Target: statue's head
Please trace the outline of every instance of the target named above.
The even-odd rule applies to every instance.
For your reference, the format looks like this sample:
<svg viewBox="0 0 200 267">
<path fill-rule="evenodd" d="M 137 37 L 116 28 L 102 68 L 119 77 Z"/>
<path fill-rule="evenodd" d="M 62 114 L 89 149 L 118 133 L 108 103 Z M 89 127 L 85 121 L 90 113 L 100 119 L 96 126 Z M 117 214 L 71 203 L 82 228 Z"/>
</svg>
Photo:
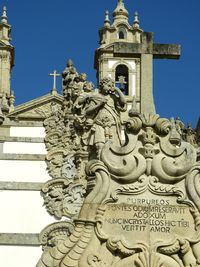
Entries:
<svg viewBox="0 0 200 267">
<path fill-rule="evenodd" d="M 70 58 L 67 62 L 67 67 L 69 67 L 73 66 L 73 62 Z"/>
<path fill-rule="evenodd" d="M 100 81 L 99 86 L 99 92 L 103 94 L 107 94 L 113 91 L 115 84 L 114 80 L 112 78 L 108 77 L 105 77 Z"/>
<path fill-rule="evenodd" d="M 85 73 L 81 73 L 80 76 L 80 81 L 84 82 L 85 81 L 87 80 L 87 74 Z"/>
<path fill-rule="evenodd" d="M 83 89 L 85 92 L 90 92 L 94 90 L 94 84 L 91 82 L 86 81 L 84 84 Z"/>
</svg>

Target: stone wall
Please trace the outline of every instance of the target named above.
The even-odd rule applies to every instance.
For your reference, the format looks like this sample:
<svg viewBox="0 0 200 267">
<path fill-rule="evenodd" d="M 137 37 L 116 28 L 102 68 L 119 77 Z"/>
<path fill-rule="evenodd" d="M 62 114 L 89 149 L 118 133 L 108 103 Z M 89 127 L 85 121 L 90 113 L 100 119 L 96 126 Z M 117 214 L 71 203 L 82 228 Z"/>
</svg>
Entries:
<svg viewBox="0 0 200 267">
<path fill-rule="evenodd" d="M 0 258 L 1 266 L 8 267 L 20 266 L 21 267 L 31 267 L 35 266 L 42 252 L 39 242 L 39 233 L 47 225 L 56 221 L 46 211 L 43 205 L 43 199 L 40 192 L 43 183 L 50 179 L 50 177 L 46 169 L 45 157 L 46 151 L 44 141 L 45 131 L 41 123 L 31 123 L 27 128 L 28 123 L 15 123 L 5 124 L 0 130 L 0 203 L 1 211 L 0 234 Z"/>
</svg>

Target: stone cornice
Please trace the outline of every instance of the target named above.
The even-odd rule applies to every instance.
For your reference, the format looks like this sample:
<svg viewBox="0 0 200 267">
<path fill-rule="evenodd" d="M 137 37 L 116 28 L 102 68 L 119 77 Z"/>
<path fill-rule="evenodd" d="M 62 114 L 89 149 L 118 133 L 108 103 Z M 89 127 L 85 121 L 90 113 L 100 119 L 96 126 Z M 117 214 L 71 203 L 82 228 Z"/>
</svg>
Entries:
<svg viewBox="0 0 200 267">
<path fill-rule="evenodd" d="M 0 233 L 0 245 L 9 245 L 16 246 L 14 245 L 29 246 L 40 246 L 39 238 L 39 234 L 37 233 Z"/>
<path fill-rule="evenodd" d="M 0 190 L 14 190 L 31 191 L 40 191 L 43 185 L 43 183 L 26 182 L 12 182 L 0 181 Z"/>
<path fill-rule="evenodd" d="M 0 142 L 21 142 L 36 143 L 42 143 L 44 142 L 44 138 L 36 137 L 22 137 L 6 136 L 0 136 Z"/>
<path fill-rule="evenodd" d="M 0 154 L 0 160 L 20 160 L 37 161 L 44 161 L 46 157 L 46 155 L 44 154 L 21 154 L 7 153 L 3 153 L 5 154 Z"/>
</svg>

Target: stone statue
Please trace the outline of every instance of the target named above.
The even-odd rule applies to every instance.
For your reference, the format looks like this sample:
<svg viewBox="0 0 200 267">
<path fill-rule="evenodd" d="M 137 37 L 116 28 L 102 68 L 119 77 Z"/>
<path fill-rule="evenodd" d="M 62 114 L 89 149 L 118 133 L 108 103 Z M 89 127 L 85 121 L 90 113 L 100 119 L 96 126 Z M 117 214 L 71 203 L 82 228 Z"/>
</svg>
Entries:
<svg viewBox="0 0 200 267">
<path fill-rule="evenodd" d="M 77 86 L 75 86 L 76 84 L 76 82 L 74 82 L 75 78 L 79 77 L 78 76 L 78 74 L 75 67 L 74 67 L 73 63 L 71 59 L 70 58 L 67 62 L 67 65 L 62 74 L 62 82 L 63 86 L 62 87 L 63 95 L 67 101 L 68 103 L 68 107 L 71 108 L 73 100 L 72 100 L 74 92 L 78 90 Z"/>
<path fill-rule="evenodd" d="M 101 80 L 99 87 L 99 92 L 97 93 L 93 91 L 94 88 L 92 83 L 88 82 L 84 82 L 83 90 L 76 99 L 73 105 L 73 110 L 76 117 L 76 124 L 77 128 L 82 129 L 82 133 L 79 132 L 82 140 L 86 147 L 87 146 L 94 147 L 96 150 L 96 154 L 98 158 L 103 146 L 107 141 L 111 141 L 119 146 L 122 143 L 121 138 L 121 126 L 120 111 L 126 111 L 127 107 L 125 98 L 121 90 L 114 86 L 114 82 L 111 78 L 107 77 Z"/>
<path fill-rule="evenodd" d="M 78 83 L 79 87 L 79 91 L 82 92 L 83 90 L 84 85 L 87 79 L 87 77 L 86 73 L 81 73 L 80 75 L 75 78 L 75 81 Z"/>
<path fill-rule="evenodd" d="M 190 123 L 186 129 L 185 128 L 186 136 L 186 141 L 190 143 L 194 146 L 197 146 L 197 134 L 193 128 L 192 127 Z"/>
<path fill-rule="evenodd" d="M 197 158 L 196 142 L 193 127 L 187 127 L 187 139 L 184 135 L 186 130 L 180 119 L 170 120 L 162 118 L 157 114 L 140 113 L 137 109 L 135 98 L 127 121 L 121 122 L 120 113 L 126 111 L 127 107 L 126 101 L 122 92 L 114 86 L 114 82 L 110 77 L 103 78 L 100 82 L 98 92 L 94 91 L 93 83 L 87 81 L 77 73 L 73 80 L 66 84 L 66 92 L 72 92 L 64 96 L 63 109 L 58 111 L 52 106 L 52 115 L 44 121 L 47 133 L 45 140 L 48 152 L 47 157 L 47 164 L 52 180 L 46 182 L 42 189 L 45 204 L 47 211 L 61 221 L 53 224 L 44 229 L 40 235 L 44 251 L 36 267 L 175 267 L 200 266 L 200 163 Z M 70 102 L 70 108 L 65 109 L 65 101 Z M 123 125 L 125 140 L 121 139 Z M 72 219 L 68 221 L 62 221 L 63 217 Z"/>
<path fill-rule="evenodd" d="M 114 82 L 111 78 L 107 77 L 101 80 L 99 86 L 99 93 L 91 95 L 89 95 L 86 99 L 88 103 L 85 109 L 85 116 L 93 120 L 93 126 L 90 134 L 89 141 L 89 145 L 93 145 L 96 147 L 98 158 L 102 148 L 106 142 L 110 140 L 118 145 L 121 144 L 121 126 L 120 111 L 126 111 L 127 107 L 125 98 L 123 94 L 120 89 L 119 89 L 114 86 Z"/>
<path fill-rule="evenodd" d="M 76 69 L 73 65 L 73 62 L 70 58 L 67 62 L 66 67 L 63 72 L 62 74 L 63 82 L 63 86 L 66 86 L 67 85 L 74 80 L 74 79 L 77 75 Z"/>
</svg>

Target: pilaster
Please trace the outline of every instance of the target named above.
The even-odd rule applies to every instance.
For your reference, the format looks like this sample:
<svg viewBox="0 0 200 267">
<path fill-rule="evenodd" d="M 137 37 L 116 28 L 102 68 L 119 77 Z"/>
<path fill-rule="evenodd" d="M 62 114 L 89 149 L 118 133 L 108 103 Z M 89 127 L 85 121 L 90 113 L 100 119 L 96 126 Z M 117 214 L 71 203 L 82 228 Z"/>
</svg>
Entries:
<svg viewBox="0 0 200 267">
<path fill-rule="evenodd" d="M 141 103 L 140 112 L 143 113 L 155 113 L 155 109 L 153 95 L 153 90 L 152 86 L 153 82 L 153 74 L 152 76 L 153 68 L 153 55 L 151 54 L 141 54 L 141 80 L 140 78 L 141 84 L 141 98 L 140 96 Z"/>
</svg>

